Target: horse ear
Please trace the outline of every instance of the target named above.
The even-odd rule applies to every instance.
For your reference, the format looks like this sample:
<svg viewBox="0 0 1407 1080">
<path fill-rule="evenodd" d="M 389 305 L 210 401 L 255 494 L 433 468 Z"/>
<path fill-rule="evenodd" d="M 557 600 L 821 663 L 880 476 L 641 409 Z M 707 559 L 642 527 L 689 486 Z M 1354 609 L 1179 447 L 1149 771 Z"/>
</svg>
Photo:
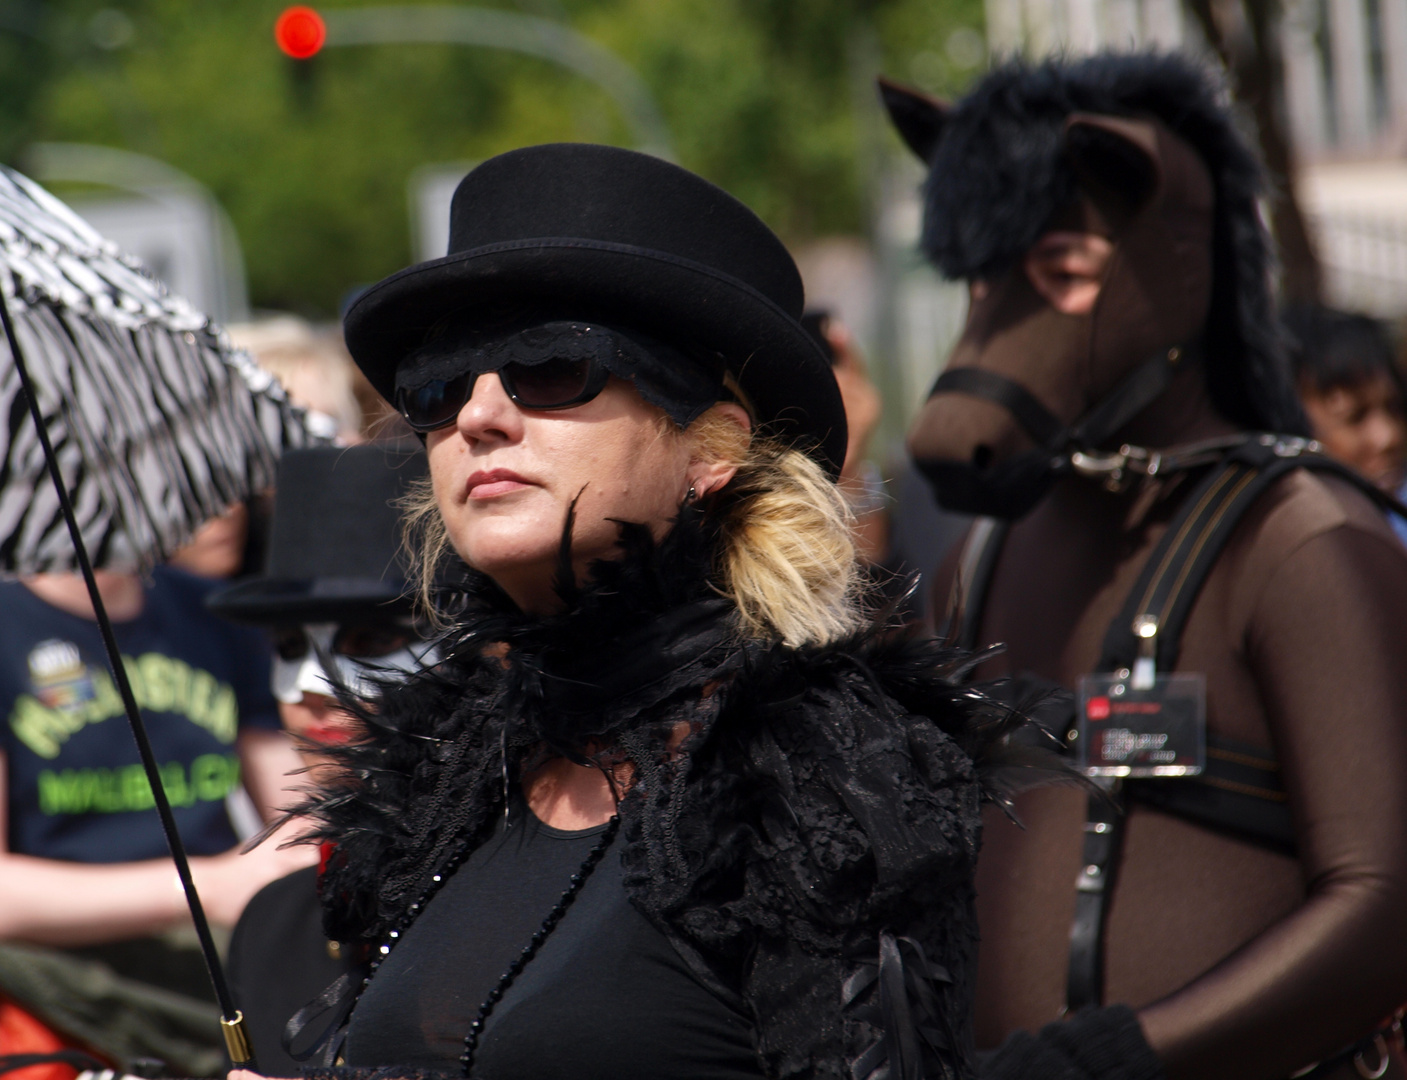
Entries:
<svg viewBox="0 0 1407 1080">
<path fill-rule="evenodd" d="M 880 76 L 877 83 L 881 98 L 896 128 L 906 144 L 925 164 L 929 163 L 943 133 L 951 108 L 949 104 L 913 88 L 904 86 Z"/>
<path fill-rule="evenodd" d="M 1074 113 L 1067 119 L 1065 131 L 1066 151 L 1084 187 L 1097 202 L 1111 204 L 1129 216 L 1140 210 L 1161 184 L 1163 176 L 1158 134 L 1154 124 L 1148 121 L 1090 113 Z"/>
</svg>

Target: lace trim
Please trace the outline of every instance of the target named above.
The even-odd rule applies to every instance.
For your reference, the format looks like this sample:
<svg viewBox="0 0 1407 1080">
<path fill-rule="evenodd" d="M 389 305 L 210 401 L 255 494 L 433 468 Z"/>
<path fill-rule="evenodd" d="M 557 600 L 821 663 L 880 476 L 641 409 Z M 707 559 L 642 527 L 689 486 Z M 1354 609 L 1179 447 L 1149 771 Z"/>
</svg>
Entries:
<svg viewBox="0 0 1407 1080">
<path fill-rule="evenodd" d="M 723 397 L 723 358 L 714 354 L 691 354 L 637 332 L 578 321 L 553 321 L 506 330 L 485 330 L 475 327 L 453 328 L 406 358 L 396 370 L 396 388 L 416 390 L 435 380 L 447 380 L 468 372 L 494 372 L 511 363 L 533 366 L 555 359 L 594 360 L 615 376 L 631 381 L 644 399 L 665 411 L 682 429 Z"/>
</svg>

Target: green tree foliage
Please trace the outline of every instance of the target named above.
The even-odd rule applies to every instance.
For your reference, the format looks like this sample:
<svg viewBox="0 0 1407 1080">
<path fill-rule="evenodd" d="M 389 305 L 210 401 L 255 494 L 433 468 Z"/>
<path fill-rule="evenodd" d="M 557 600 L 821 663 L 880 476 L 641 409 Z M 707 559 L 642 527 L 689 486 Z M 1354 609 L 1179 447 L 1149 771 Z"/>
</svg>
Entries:
<svg viewBox="0 0 1407 1080">
<path fill-rule="evenodd" d="M 51 77 L 63 54 L 69 52 L 65 22 L 39 0 L 0 0 L 0 104 L 0 160 L 12 160 L 34 136 L 40 97 L 46 81 Z"/>
<path fill-rule="evenodd" d="M 0 104 L 0 140 L 12 131 L 40 138 L 120 146 L 164 160 L 207 184 L 229 211 L 244 246 L 254 304 L 324 316 L 333 314 L 348 290 L 389 273 L 411 260 L 406 186 L 415 169 L 426 164 L 478 160 L 516 146 L 561 139 L 630 144 L 629 132 L 608 95 L 579 77 L 541 60 L 491 50 L 421 45 L 329 49 L 315 59 L 303 82 L 272 42 L 271 27 L 282 5 L 274 0 L 129 0 L 117 10 L 130 21 L 130 40 L 56 50 L 46 78 L 31 78 L 37 96 L 31 107 L 7 95 Z M 823 234 L 864 231 L 868 213 L 866 147 L 875 146 L 872 76 L 880 70 L 940 93 L 958 91 L 980 66 L 981 0 L 521 0 L 509 9 L 562 20 L 625 58 L 649 85 L 673 133 L 679 160 L 736 193 L 793 243 Z M 112 27 L 112 8 L 50 4 L 78 39 Z M 0 22 L 0 51 L 19 40 Z"/>
</svg>

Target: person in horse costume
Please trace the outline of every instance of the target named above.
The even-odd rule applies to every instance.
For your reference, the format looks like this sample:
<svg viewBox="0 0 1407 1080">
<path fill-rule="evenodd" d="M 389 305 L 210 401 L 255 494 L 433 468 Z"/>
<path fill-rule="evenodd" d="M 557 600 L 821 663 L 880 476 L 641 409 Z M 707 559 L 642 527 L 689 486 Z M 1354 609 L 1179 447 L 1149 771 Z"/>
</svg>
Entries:
<svg viewBox="0 0 1407 1080">
<path fill-rule="evenodd" d="M 965 330 L 910 435 L 910 449 L 947 508 L 986 515 L 936 574 L 937 611 L 950 600 L 951 634 L 1006 645 L 977 674 L 1079 690 L 1075 709 L 1052 729 L 1074 751 L 1119 700 L 1153 701 L 1175 683 L 1206 755 L 1202 774 L 1104 781 L 1105 799 L 1060 787 L 1030 792 L 1017 803 L 1024 829 L 990 815 L 978 876 L 981 943 L 975 1024 L 985 1077 L 1272 1079 L 1293 1076 L 1400 1076 L 1393 1016 L 1407 994 L 1407 559 L 1378 508 L 1306 440 L 1273 314 L 1271 246 L 1255 205 L 1263 184 L 1256 158 L 1236 129 L 1220 81 L 1191 60 L 1173 55 L 1105 54 L 1084 59 L 999 65 L 953 107 L 888 82 L 880 88 L 902 137 L 928 163 L 922 247 L 946 277 L 968 281 L 972 300 Z"/>
</svg>

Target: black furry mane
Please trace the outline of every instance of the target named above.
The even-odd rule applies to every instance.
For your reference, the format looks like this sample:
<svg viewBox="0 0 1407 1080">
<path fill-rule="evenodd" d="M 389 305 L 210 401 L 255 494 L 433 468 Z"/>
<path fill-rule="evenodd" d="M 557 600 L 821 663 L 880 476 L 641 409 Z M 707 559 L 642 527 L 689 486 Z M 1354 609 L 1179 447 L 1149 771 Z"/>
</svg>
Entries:
<svg viewBox="0 0 1407 1080">
<path fill-rule="evenodd" d="M 1307 426 L 1290 381 L 1272 295 L 1273 249 L 1256 204 L 1264 189 L 1263 169 L 1251 144 L 1237 128 L 1224 83 L 1210 68 L 1180 54 L 1103 53 L 1080 60 L 1008 61 L 989 73 L 950 112 L 929 164 L 922 245 L 929 258 L 949 278 L 995 278 L 1010 268 L 1078 194 L 1077 175 L 1064 154 L 1063 133 L 1066 118 L 1074 111 L 1155 118 L 1197 149 L 1216 184 L 1212 302 L 1205 338 L 1209 392 L 1216 407 L 1228 420 L 1250 429 L 1305 433 Z"/>
</svg>

